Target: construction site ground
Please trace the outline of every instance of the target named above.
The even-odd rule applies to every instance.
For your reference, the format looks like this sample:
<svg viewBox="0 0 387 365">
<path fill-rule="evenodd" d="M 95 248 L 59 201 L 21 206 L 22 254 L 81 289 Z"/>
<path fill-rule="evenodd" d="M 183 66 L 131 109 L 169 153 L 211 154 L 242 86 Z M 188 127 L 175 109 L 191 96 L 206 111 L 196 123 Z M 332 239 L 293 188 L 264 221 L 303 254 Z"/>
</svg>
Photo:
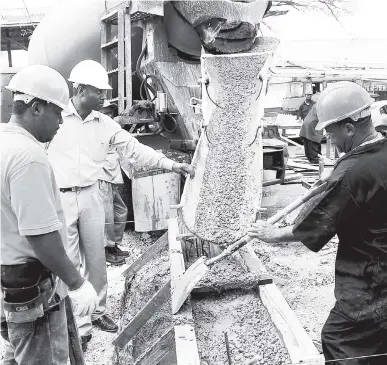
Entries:
<svg viewBox="0 0 387 365">
<path fill-rule="evenodd" d="M 278 245 L 271 245 L 260 242 L 253 242 L 255 251 L 264 263 L 269 273 L 282 280 L 278 285 L 283 295 L 314 342 L 317 348 L 321 350 L 320 333 L 322 327 L 334 302 L 333 290 L 334 282 L 334 264 L 336 249 L 336 244 L 334 240 L 318 254 L 311 252 L 298 242 Z M 119 267 L 108 266 L 108 277 L 109 283 L 107 309 L 107 313 L 118 323 L 120 319 L 121 300 L 124 289 L 124 279 L 121 273 L 155 241 L 161 236 L 160 232 L 150 233 L 139 233 L 127 231 L 124 238 L 123 248 L 129 250 L 130 256 L 127 260 L 127 265 Z M 86 353 L 86 364 L 105 365 L 111 365 L 114 349 L 112 342 L 116 335 L 100 331 L 93 327 L 92 337 Z M 284 207 L 306 191 L 300 184 L 278 185 L 277 203 L 266 213 L 269 215 Z M 280 225 L 291 224 L 297 214 L 296 211 L 285 219 Z M 3 358 L 4 348 L 2 343 L 1 352 L 1 358 Z M 262 347 L 263 350 L 269 344 L 265 342 Z M 246 302 L 240 301 L 241 306 L 246 305 Z"/>
<path fill-rule="evenodd" d="M 317 254 L 308 250 L 299 242 L 277 245 L 270 245 L 254 241 L 254 249 L 265 265 L 269 273 L 282 280 L 279 286 L 282 293 L 319 350 L 321 350 L 320 337 L 321 329 L 334 302 L 333 288 L 334 284 L 334 278 L 335 242 L 331 242 L 324 250 Z M 116 335 L 103 332 L 93 328 L 93 336 L 86 353 L 86 360 L 88 364 L 105 365 L 111 364 L 112 355 L 114 350 L 111 342 Z M 125 268 L 109 266 L 108 271 L 109 281 L 108 312 L 118 323 L 121 304 L 121 297 L 124 290 L 124 280 L 121 274 Z M 154 234 L 126 232 L 123 246 L 130 251 L 131 255 L 127 262 L 131 263 L 153 243 L 161 234 Z M 299 184 L 278 186 L 278 201 L 272 212 L 284 207 L 306 190 Z M 296 212 L 281 223 L 290 223 L 295 216 Z M 247 304 L 241 301 L 240 305 Z"/>
</svg>

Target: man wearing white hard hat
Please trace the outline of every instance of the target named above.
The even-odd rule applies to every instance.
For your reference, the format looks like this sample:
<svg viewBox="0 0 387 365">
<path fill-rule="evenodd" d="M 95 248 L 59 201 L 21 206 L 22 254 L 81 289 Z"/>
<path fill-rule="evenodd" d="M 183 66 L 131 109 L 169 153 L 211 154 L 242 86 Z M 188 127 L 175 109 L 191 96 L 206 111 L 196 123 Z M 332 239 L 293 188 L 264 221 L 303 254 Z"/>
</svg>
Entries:
<svg viewBox="0 0 387 365">
<path fill-rule="evenodd" d="M 367 91 L 357 84 L 350 82 L 337 82 L 323 91 L 317 104 L 318 124 L 316 130 L 325 129 L 337 147 L 344 155 L 340 158 L 327 182 L 326 190 L 303 208 L 293 226 L 278 228 L 263 221 L 259 221 L 250 228 L 250 235 L 269 243 L 300 241 L 314 252 L 318 252 L 337 234 L 339 240 L 335 271 L 335 292 L 336 302 L 322 330 L 322 346 L 326 362 L 344 359 L 346 364 L 361 365 L 379 365 L 386 364 L 387 342 L 387 153 L 387 140 L 375 131 L 371 118 L 370 107 L 373 101 Z"/>
<path fill-rule="evenodd" d="M 2 124 L 0 149 L 1 157 L 1 277 L 2 305 L 1 332 L 7 342 L 3 365 L 28 364 L 35 365 L 66 365 L 68 358 L 68 343 L 66 313 L 64 307 L 64 299 L 69 293 L 76 315 L 90 315 L 98 306 L 98 297 L 91 284 L 83 279 L 66 253 L 67 245 L 67 229 L 58 189 L 53 172 L 42 144 L 51 141 L 62 122 L 61 111 L 66 110 L 69 97 L 69 91 L 65 79 L 56 71 L 46 66 L 37 65 L 24 68 L 14 76 L 7 87 L 15 94 L 11 118 L 8 124 Z"/>
<path fill-rule="evenodd" d="M 108 74 L 102 65 L 92 60 L 84 60 L 77 64 L 70 74 L 69 81 L 73 83 L 74 89 L 74 96 L 69 102 L 68 106 L 69 112 L 63 112 L 63 124 L 60 130 L 48 147 L 48 156 L 53 167 L 60 190 L 66 218 L 69 238 L 69 248 L 68 253 L 74 263 L 80 268 L 82 259 L 83 268 L 86 276 L 94 286 L 99 296 L 99 306 L 90 319 L 77 319 L 80 334 L 85 342 L 90 338 L 92 322 L 104 331 L 117 332 L 118 326 L 105 314 L 107 291 L 107 280 L 104 241 L 104 230 L 105 218 L 103 204 L 99 191 L 98 180 L 105 162 L 109 148 L 115 148 L 122 157 L 133 159 L 138 165 L 161 168 L 183 174 L 194 172 L 190 165 L 177 163 L 156 152 L 151 148 L 140 143 L 109 117 L 99 112 L 103 105 L 106 98 L 106 90 L 112 89 L 108 82 Z"/>
</svg>

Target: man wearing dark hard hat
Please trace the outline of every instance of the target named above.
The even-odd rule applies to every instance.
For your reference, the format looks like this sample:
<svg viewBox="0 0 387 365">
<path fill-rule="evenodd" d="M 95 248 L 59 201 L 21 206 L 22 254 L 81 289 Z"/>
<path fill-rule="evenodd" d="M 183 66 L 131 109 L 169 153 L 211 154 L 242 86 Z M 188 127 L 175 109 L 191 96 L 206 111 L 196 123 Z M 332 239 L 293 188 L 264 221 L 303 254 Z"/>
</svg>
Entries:
<svg viewBox="0 0 387 365">
<path fill-rule="evenodd" d="M 358 84 L 350 82 L 337 82 L 322 93 L 317 104 L 318 124 L 316 130 L 325 129 L 338 149 L 345 153 L 337 162 L 331 176 L 327 179 L 327 189 L 302 209 L 293 226 L 279 228 L 260 220 L 250 228 L 250 235 L 268 243 L 300 241 L 312 251 L 318 252 L 337 234 L 339 240 L 335 270 L 335 292 L 336 302 L 322 330 L 322 344 L 324 356 L 327 362 L 340 359 L 351 358 L 340 363 L 355 365 L 383 365 L 387 363 L 387 282 L 387 140 L 375 131 L 371 118 L 370 107 L 373 101 L 367 92 Z"/>
</svg>

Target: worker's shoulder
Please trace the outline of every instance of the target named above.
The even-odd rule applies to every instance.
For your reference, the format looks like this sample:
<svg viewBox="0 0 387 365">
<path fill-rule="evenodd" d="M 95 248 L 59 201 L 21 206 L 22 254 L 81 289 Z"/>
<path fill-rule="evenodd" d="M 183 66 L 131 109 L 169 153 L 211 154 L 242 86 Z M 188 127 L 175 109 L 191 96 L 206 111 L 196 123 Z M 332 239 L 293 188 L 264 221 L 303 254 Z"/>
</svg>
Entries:
<svg viewBox="0 0 387 365">
<path fill-rule="evenodd" d="M 9 174 L 19 169 L 32 163 L 38 163 L 48 167 L 49 163 L 45 149 L 41 144 L 22 134 L 16 133 L 7 133 L 3 136 L 0 151 L 2 158 L 2 169 L 6 170 Z"/>
<path fill-rule="evenodd" d="M 361 151 L 353 154 L 347 158 L 343 159 L 338 166 L 341 173 L 347 182 L 378 180 L 382 178 L 383 180 L 387 179 L 387 139 L 383 139 L 363 147 Z"/>
</svg>

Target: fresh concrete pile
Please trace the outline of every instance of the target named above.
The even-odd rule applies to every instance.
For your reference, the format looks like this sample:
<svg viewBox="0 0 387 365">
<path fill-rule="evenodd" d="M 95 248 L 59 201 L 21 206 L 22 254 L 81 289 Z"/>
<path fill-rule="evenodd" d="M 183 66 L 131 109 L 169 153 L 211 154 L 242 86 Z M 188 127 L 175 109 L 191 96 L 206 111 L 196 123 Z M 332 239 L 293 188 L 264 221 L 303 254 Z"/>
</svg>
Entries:
<svg viewBox="0 0 387 365">
<path fill-rule="evenodd" d="M 202 365 L 222 365 L 229 364 L 224 333 L 227 333 L 229 342 L 231 363 L 238 365 L 250 364 L 255 365 L 282 365 L 290 363 L 289 357 L 272 323 L 269 315 L 257 295 L 247 291 L 235 291 L 219 295 L 211 295 L 206 298 L 192 300 L 193 311 L 198 347 Z"/>
<path fill-rule="evenodd" d="M 277 46 L 277 40 L 272 38 L 261 38 L 249 53 L 230 55 L 202 55 L 202 75 L 208 78 L 208 85 L 203 86 L 203 115 L 205 124 L 208 124 L 200 140 L 193 162 L 196 169 L 196 176 L 186 186 L 182 200 L 183 205 L 182 218 L 188 229 L 202 239 L 218 244 L 234 242 L 245 234 L 259 203 L 262 186 L 262 151 L 259 108 L 265 94 L 265 87 L 259 75 L 269 56 Z"/>
</svg>

